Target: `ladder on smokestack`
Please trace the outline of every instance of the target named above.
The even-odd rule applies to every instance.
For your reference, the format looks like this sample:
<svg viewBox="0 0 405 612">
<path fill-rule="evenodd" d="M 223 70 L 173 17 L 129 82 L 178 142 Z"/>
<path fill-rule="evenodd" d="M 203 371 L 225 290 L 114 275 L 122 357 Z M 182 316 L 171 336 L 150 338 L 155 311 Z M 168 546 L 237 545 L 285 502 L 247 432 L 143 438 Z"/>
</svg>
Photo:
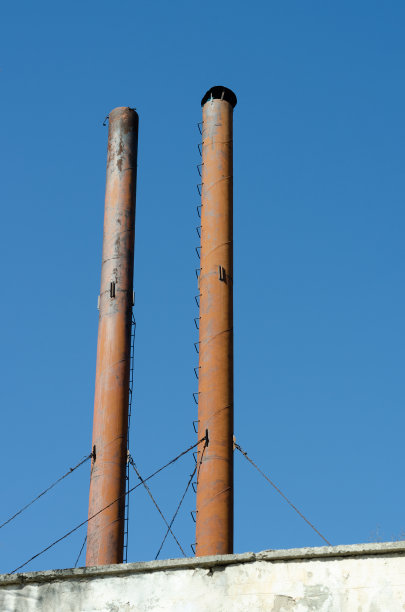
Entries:
<svg viewBox="0 0 405 612">
<path fill-rule="evenodd" d="M 136 323 L 133 312 L 132 314 L 131 342 L 130 357 L 130 372 L 129 387 L 128 410 L 128 422 L 127 445 L 127 454 L 128 452 L 126 468 L 126 487 L 125 508 L 124 537 L 123 562 L 127 564 L 129 529 L 129 496 L 128 492 L 130 487 L 129 440 L 130 432 L 130 427 L 132 408 L 133 387 L 134 355 L 134 348 L 136 327 Z"/>
</svg>

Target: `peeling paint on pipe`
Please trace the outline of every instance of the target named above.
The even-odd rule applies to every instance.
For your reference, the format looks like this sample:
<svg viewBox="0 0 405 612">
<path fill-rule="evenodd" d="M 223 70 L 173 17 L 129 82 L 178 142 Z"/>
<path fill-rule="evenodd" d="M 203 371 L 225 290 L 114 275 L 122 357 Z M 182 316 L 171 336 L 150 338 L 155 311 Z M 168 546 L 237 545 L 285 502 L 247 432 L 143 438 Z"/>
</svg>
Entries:
<svg viewBox="0 0 405 612">
<path fill-rule="evenodd" d="M 129 388 L 131 329 L 133 291 L 133 274 L 135 219 L 135 202 L 137 167 L 138 118 L 135 110 L 125 107 L 114 108 L 109 117 L 107 171 L 100 299 L 93 431 L 93 448 L 96 456 L 92 458 L 89 504 L 89 518 L 121 495 L 121 499 L 88 523 L 86 566 L 122 563 L 123 555 L 127 445 L 128 400 Z"/>
<path fill-rule="evenodd" d="M 208 429 L 210 444 L 203 449 L 200 445 L 197 457 L 198 466 L 196 532 L 196 556 L 229 554 L 233 552 L 233 109 L 236 104 L 236 95 L 230 90 L 219 85 L 209 90 L 202 99 L 203 120 L 202 127 L 201 245 L 201 269 L 199 279 L 200 307 L 199 336 L 199 391 L 198 398 L 199 438 L 203 437 Z"/>
</svg>

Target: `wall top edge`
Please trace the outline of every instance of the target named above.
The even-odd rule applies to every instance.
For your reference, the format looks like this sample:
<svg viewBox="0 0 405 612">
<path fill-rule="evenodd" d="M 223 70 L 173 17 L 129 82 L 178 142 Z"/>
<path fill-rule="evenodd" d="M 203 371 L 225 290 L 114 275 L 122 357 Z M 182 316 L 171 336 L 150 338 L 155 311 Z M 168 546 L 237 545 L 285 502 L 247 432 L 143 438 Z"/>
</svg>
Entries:
<svg viewBox="0 0 405 612">
<path fill-rule="evenodd" d="M 0 574 L 0 587 L 30 583 L 40 583 L 56 581 L 88 579 L 99 577 L 103 577 L 185 569 L 207 568 L 230 565 L 249 563 L 257 561 L 278 562 L 285 562 L 297 560 L 348 557 L 365 557 L 382 555 L 405 556 L 405 541 L 398 542 L 387 542 L 303 548 L 274 550 L 266 550 L 256 553 L 251 552 L 238 554 L 173 559 L 112 565 L 67 569 L 50 570 L 15 574 Z"/>
</svg>

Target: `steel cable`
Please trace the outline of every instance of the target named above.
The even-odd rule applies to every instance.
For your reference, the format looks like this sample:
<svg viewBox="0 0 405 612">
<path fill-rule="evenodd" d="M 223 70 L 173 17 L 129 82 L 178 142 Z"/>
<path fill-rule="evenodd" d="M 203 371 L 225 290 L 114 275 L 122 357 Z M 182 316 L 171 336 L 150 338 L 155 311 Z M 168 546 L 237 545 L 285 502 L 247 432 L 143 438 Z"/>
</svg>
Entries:
<svg viewBox="0 0 405 612">
<path fill-rule="evenodd" d="M 60 482 L 75 471 L 79 467 L 87 461 L 92 457 L 92 453 L 91 453 L 80 461 L 76 466 L 72 468 L 48 487 L 48 488 L 43 491 L 27 504 L 18 511 L 12 516 L 0 525 L 0 529 L 2 528 L 13 520 L 44 495 L 48 492 Z"/>
<path fill-rule="evenodd" d="M 174 533 L 171 528 L 164 515 L 153 496 L 150 489 L 146 483 L 142 478 L 131 455 L 129 455 L 129 461 L 137 475 L 139 479 L 144 486 L 147 492 L 170 532 L 184 557 L 187 557 L 182 547 Z"/>
<path fill-rule="evenodd" d="M 197 462 L 187 484 L 186 488 L 178 505 L 169 525 L 161 544 L 159 549 L 155 557 L 155 561 L 157 559 L 161 551 L 166 540 L 168 534 L 176 518 L 182 504 L 198 467 L 198 470 L 197 475 L 199 472 L 204 454 L 205 449 L 209 443 L 208 434 L 208 430 L 206 430 L 206 435 L 200 440 L 205 442 L 202 452 L 200 462 L 198 466 Z"/>
<path fill-rule="evenodd" d="M 81 555 L 87 540 L 87 535 L 86 535 L 83 542 L 80 550 L 75 563 L 74 568 L 78 567 L 77 566 Z"/>
<path fill-rule="evenodd" d="M 181 506 L 184 499 L 189 488 L 197 468 L 197 464 L 196 464 L 187 484 L 186 488 L 179 503 L 175 512 L 171 520 L 167 530 L 161 544 L 159 549 L 155 557 L 155 561 L 158 558 L 161 551 L 166 540 L 168 534 L 176 518 Z"/>
<path fill-rule="evenodd" d="M 94 514 L 86 519 L 69 531 L 23 563 L 9 573 L 13 574 L 44 553 L 79 529 L 107 509 L 117 502 L 123 497 L 127 495 L 142 485 L 141 482 L 136 485 L 124 493 Z M 174 463 L 183 456 L 199 445 L 202 442 L 206 440 L 205 435 L 204 437 L 171 460 L 163 466 L 144 479 L 144 482 L 148 481 L 166 468 Z"/>
<path fill-rule="evenodd" d="M 234 441 L 234 447 L 242 453 L 242 454 L 270 484 L 283 498 L 290 506 L 310 527 L 325 541 L 328 546 L 333 546 L 318 530 L 300 511 L 284 494 L 278 487 L 275 483 L 271 481 L 269 477 L 264 474 L 261 470 L 253 461 L 243 449 Z"/>
</svg>

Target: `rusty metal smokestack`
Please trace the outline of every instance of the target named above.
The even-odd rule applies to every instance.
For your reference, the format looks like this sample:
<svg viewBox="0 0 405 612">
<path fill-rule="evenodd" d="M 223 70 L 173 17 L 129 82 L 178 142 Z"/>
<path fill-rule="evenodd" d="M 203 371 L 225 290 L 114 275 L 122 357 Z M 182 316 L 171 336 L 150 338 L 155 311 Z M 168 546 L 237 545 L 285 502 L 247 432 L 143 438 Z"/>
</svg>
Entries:
<svg viewBox="0 0 405 612">
<path fill-rule="evenodd" d="M 202 99 L 203 120 L 202 129 L 201 266 L 199 281 L 200 305 L 199 336 L 199 387 L 198 402 L 199 438 L 203 437 L 208 429 L 209 445 L 199 450 L 197 458 L 198 464 L 196 530 L 196 556 L 224 554 L 233 553 L 233 110 L 237 101 L 235 94 L 225 87 L 218 86 L 210 89 Z"/>
<path fill-rule="evenodd" d="M 133 297 L 133 276 L 138 127 L 138 116 L 135 110 L 125 107 L 114 108 L 109 117 L 108 147 L 101 283 L 99 302 L 99 319 L 93 433 L 93 456 L 91 470 L 89 505 L 89 518 L 118 498 L 120 499 L 88 523 L 86 566 L 122 563 L 123 554 L 127 446 L 128 401 L 129 387 L 131 328 Z"/>
</svg>

